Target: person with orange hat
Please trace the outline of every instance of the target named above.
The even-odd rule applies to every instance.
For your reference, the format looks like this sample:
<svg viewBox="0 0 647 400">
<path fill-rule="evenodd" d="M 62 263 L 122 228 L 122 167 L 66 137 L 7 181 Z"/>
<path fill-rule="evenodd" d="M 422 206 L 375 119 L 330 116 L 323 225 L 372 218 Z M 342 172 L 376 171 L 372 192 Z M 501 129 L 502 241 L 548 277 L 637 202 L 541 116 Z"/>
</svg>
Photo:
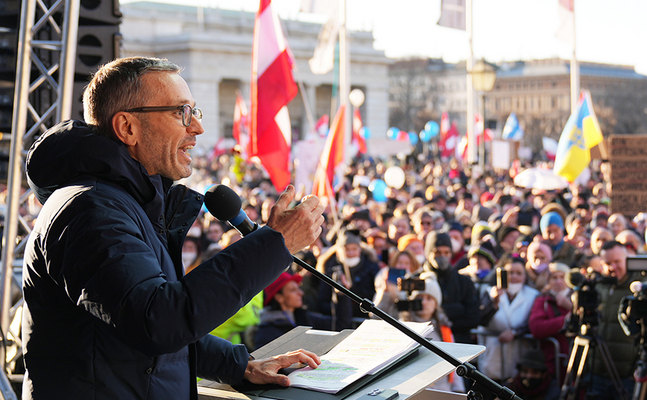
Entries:
<svg viewBox="0 0 647 400">
<path fill-rule="evenodd" d="M 302 279 L 300 275 L 294 275 L 284 272 L 264 290 L 264 307 L 261 312 L 260 323 L 255 333 L 254 340 L 254 347 L 259 348 L 279 337 L 298 326 L 308 326 L 322 330 L 339 330 L 351 328 L 351 316 L 350 299 L 345 296 L 339 295 L 336 309 L 337 313 L 333 323 L 333 317 L 309 311 L 303 306 L 303 292 L 299 285 Z"/>
</svg>

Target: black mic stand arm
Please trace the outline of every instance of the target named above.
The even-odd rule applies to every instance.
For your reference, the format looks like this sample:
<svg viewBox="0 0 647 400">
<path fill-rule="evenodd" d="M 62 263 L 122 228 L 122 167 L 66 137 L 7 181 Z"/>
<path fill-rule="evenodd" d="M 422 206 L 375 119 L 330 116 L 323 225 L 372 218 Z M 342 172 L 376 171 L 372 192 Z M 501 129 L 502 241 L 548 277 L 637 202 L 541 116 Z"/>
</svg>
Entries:
<svg viewBox="0 0 647 400">
<path fill-rule="evenodd" d="M 421 345 L 434 353 L 455 367 L 457 375 L 471 379 L 473 384 L 468 393 L 468 398 L 476 400 L 493 400 L 497 397 L 503 400 L 523 400 L 508 388 L 499 384 L 486 376 L 469 363 L 464 363 L 447 353 L 428 340 L 409 328 L 393 317 L 375 306 L 373 302 L 367 299 L 363 299 L 342 285 L 316 269 L 297 257 L 293 256 L 294 262 L 311 273 L 334 289 L 336 289 L 341 292 L 359 305 L 361 310 L 366 313 L 372 313 L 388 323 Z"/>
</svg>

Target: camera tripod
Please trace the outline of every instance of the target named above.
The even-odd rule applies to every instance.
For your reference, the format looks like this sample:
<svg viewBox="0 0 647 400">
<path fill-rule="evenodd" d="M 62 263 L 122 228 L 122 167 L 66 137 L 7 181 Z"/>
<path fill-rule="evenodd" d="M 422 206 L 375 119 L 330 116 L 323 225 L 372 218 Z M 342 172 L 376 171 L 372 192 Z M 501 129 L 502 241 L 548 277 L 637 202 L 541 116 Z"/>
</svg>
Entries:
<svg viewBox="0 0 647 400">
<path fill-rule="evenodd" d="M 627 396 L 616 368 L 605 342 L 597 335 L 596 327 L 582 325 L 580 334 L 575 337 L 572 350 L 570 356 L 565 379 L 561 391 L 560 400 L 575 400 L 580 383 L 580 379 L 585 365 L 588 353 L 592 348 L 599 351 L 618 395 L 618 400 L 627 400 Z M 577 369 L 574 368 L 577 362 Z M 591 335 L 587 335 L 590 331 Z"/>
</svg>

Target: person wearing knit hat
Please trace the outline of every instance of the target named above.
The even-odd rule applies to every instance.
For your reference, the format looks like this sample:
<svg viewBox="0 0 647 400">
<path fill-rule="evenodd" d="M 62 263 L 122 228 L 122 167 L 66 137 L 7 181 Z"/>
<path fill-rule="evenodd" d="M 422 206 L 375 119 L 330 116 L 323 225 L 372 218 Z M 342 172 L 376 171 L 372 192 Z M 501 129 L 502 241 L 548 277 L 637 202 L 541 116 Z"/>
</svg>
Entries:
<svg viewBox="0 0 647 400">
<path fill-rule="evenodd" d="M 345 286 L 362 298 L 372 299 L 375 294 L 374 279 L 380 269 L 376 254 L 362 243 L 359 236 L 350 231 L 342 231 L 333 246 L 319 256 L 316 268 Z M 319 285 L 317 301 L 319 311 L 326 315 L 332 315 L 335 297 L 331 287 L 322 282 Z M 361 311 L 358 305 L 350 303 L 354 317 L 366 318 L 366 314 Z M 344 296 L 336 296 L 340 298 Z"/>
<path fill-rule="evenodd" d="M 332 317 L 309 311 L 303 307 L 303 293 L 299 285 L 303 277 L 297 274 L 293 275 L 284 272 L 264 290 L 265 298 L 264 302 L 265 306 L 261 312 L 260 323 L 256 331 L 253 344 L 255 348 L 261 347 L 286 333 L 297 326 L 310 326 L 316 329 L 327 330 L 339 330 L 350 328 L 351 324 L 351 315 L 350 300 L 345 296 L 339 296 L 339 301 L 336 308 L 337 312 L 334 326 Z"/>
<path fill-rule="evenodd" d="M 447 234 L 450 236 L 452 247 L 453 256 L 451 260 L 452 265 L 459 269 L 462 268 L 457 264 L 459 264 L 459 260 L 464 259 L 467 253 L 465 249 L 465 240 L 463 235 L 464 229 L 463 225 L 457 222 L 452 221 L 448 226 Z"/>
<path fill-rule="evenodd" d="M 425 253 L 428 259 L 431 253 L 439 250 L 445 256 L 451 255 L 452 249 L 452 245 L 450 236 L 448 234 L 436 231 L 431 231 L 427 236 L 425 246 Z"/>
<path fill-rule="evenodd" d="M 560 353 L 559 366 L 560 386 L 565 377 L 570 343 L 563 330 L 567 318 L 573 307 L 570 299 L 572 291 L 566 284 L 566 278 L 571 271 L 568 266 L 562 263 L 550 263 L 547 269 L 549 273 L 548 282 L 542 294 L 536 299 L 528 321 L 528 326 L 531 334 L 536 338 L 541 340 L 540 345 L 546 360 L 546 365 L 550 375 L 554 377 L 556 373 L 555 360 L 555 348 L 553 344 L 541 339 L 554 338 L 559 344 Z"/>
<path fill-rule="evenodd" d="M 510 226 L 502 226 L 497 232 L 497 245 L 499 252 L 500 250 L 499 256 L 506 254 L 511 255 L 514 251 L 514 245 L 517 239 L 521 234 L 517 228 Z"/>
<path fill-rule="evenodd" d="M 409 296 L 409 300 L 413 300 L 425 294 L 430 296 L 434 299 L 436 308 L 442 306 L 442 292 L 440 286 L 437 281 L 435 274 L 430 272 L 425 272 L 420 275 L 419 278 L 425 281 L 425 289 L 421 291 L 421 290 L 413 290 Z M 429 314 L 429 319 L 431 316 Z"/>
<path fill-rule="evenodd" d="M 447 316 L 453 325 L 453 332 L 458 343 L 472 343 L 471 329 L 477 328 L 479 320 L 479 304 L 474 285 L 469 277 L 459 274 L 457 270 L 453 268 L 450 261 L 452 257 L 452 242 L 449 234 L 436 231 L 431 231 L 427 237 L 425 245 L 425 252 L 427 259 L 423 267 L 427 271 L 435 274 L 443 294 L 442 302 L 446 305 Z"/>
<path fill-rule="evenodd" d="M 494 249 L 492 245 L 488 240 L 476 246 L 472 246 L 468 252 L 468 258 L 470 261 L 470 266 L 465 269 L 471 268 L 474 269 L 474 273 L 482 280 L 492 269 L 496 263 L 497 259 L 494 253 Z"/>
<path fill-rule="evenodd" d="M 479 221 L 473 225 L 472 230 L 471 241 L 472 245 L 476 245 L 481 242 L 482 238 L 487 235 L 491 235 L 492 233 L 491 229 L 486 221 Z"/>
<path fill-rule="evenodd" d="M 553 260 L 552 251 L 546 243 L 535 240 L 528 245 L 527 254 L 526 271 L 528 275 L 530 285 L 541 291 L 548 281 L 549 275 L 548 267 L 550 262 Z"/>
<path fill-rule="evenodd" d="M 398 241 L 397 249 L 402 252 L 403 251 L 407 251 L 411 253 L 416 259 L 421 266 L 426 260 L 423 242 L 414 234 L 409 234 L 400 238 Z"/>
<path fill-rule="evenodd" d="M 558 399 L 560 395 L 560 387 L 554 377 L 547 370 L 548 362 L 540 350 L 533 349 L 526 352 L 522 357 L 517 364 L 518 372 L 515 377 L 506 382 L 505 386 L 509 388 L 522 398 L 528 400 Z"/>
<path fill-rule="evenodd" d="M 434 272 L 424 272 L 418 277 L 425 282 L 425 290 L 420 290 L 412 291 L 408 297 L 410 304 L 419 306 L 420 310 L 412 309 L 399 313 L 399 320 L 407 322 L 430 322 L 435 327 L 428 338 L 435 341 L 454 342 L 454 337 L 451 328 L 452 324 L 442 308 L 443 300 L 443 296 L 441 288 Z M 464 381 L 453 373 L 444 377 L 434 383 L 434 389 L 445 391 L 452 391 L 464 393 Z"/>
<path fill-rule="evenodd" d="M 562 218 L 559 213 L 552 211 L 543 215 L 540 221 L 540 229 L 543 240 L 551 249 L 553 253 L 553 260 L 558 260 L 568 265 L 572 265 L 575 260 L 575 247 L 564 240 L 564 223 Z"/>
</svg>

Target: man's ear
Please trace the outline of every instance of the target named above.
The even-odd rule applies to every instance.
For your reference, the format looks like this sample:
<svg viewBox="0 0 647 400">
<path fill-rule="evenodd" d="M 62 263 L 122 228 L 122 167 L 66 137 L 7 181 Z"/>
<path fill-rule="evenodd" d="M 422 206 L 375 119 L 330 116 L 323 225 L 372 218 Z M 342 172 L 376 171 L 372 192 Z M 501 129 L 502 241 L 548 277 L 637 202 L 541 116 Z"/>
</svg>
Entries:
<svg viewBox="0 0 647 400">
<path fill-rule="evenodd" d="M 112 118 L 112 126 L 116 136 L 118 139 L 128 146 L 132 146 L 136 145 L 139 138 L 139 134 L 141 131 L 141 121 L 130 113 L 124 112 L 123 111 L 115 114 Z"/>
</svg>

